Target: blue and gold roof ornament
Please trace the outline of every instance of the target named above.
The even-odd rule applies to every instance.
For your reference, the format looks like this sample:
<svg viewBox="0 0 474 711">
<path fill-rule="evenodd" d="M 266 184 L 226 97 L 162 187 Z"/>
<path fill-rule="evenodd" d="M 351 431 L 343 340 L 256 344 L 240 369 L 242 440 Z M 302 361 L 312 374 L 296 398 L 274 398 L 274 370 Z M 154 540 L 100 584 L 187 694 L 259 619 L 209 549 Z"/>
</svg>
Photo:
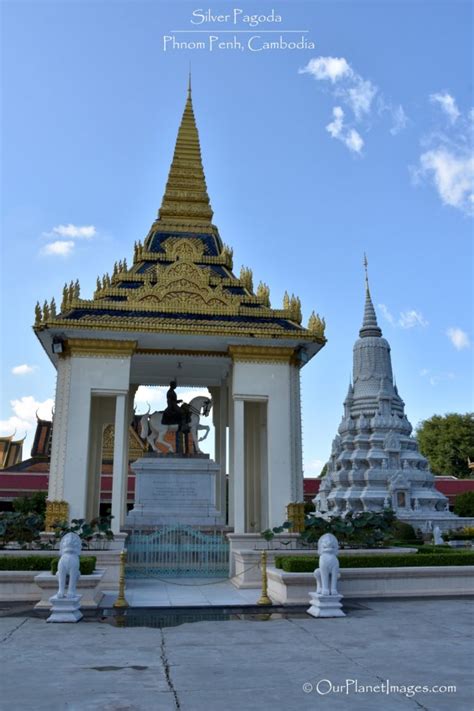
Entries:
<svg viewBox="0 0 474 711">
<path fill-rule="evenodd" d="M 69 328 L 174 333 L 211 334 L 304 340 L 325 345 L 324 320 L 312 313 L 307 329 L 302 326 L 301 304 L 298 297 L 285 295 L 282 309 L 271 309 L 269 286 L 261 282 L 254 292 L 252 270 L 243 266 L 238 278 L 233 272 L 233 253 L 231 248 L 223 244 L 217 228 L 212 222 L 213 213 L 209 199 L 202 161 L 199 137 L 193 109 L 191 87 L 189 82 L 187 99 L 178 133 L 173 157 L 160 209 L 143 243 L 135 241 L 132 265 L 128 266 L 126 260 L 115 262 L 112 272 L 97 278 L 97 287 L 91 300 L 81 299 L 79 281 L 65 285 L 59 312 L 54 301 L 36 305 L 34 329 L 39 332 L 47 328 Z"/>
</svg>

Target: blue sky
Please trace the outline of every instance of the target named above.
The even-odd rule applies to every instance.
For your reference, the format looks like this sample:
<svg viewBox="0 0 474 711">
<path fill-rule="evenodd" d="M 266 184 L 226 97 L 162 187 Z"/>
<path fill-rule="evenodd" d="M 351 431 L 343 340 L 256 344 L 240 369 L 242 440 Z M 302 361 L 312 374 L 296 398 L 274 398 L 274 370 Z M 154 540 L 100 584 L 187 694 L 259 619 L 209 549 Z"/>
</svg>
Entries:
<svg viewBox="0 0 474 711">
<path fill-rule="evenodd" d="M 301 297 L 305 322 L 313 309 L 326 317 L 328 344 L 302 372 L 305 475 L 316 475 L 327 456 L 340 419 L 352 363 L 352 347 L 361 323 L 364 295 L 363 252 L 368 254 L 371 289 L 381 326 L 392 347 L 393 371 L 413 425 L 435 413 L 472 410 L 472 211 L 472 3 L 461 0 L 426 1 L 232 3 L 208 4 L 214 14 L 232 14 L 235 7 L 250 15 L 280 14 L 282 22 L 264 22 L 253 28 L 243 21 L 193 25 L 191 19 L 200 2 L 41 2 L 3 2 L 2 319 L 1 434 L 28 432 L 27 452 L 38 406 L 43 417 L 50 414 L 56 375 L 32 331 L 35 301 L 61 297 L 63 283 L 79 277 L 83 296 L 91 295 L 97 275 L 111 270 L 114 260 L 131 257 L 134 240 L 144 238 L 160 204 L 185 98 L 188 67 L 192 63 L 194 103 L 210 197 L 221 237 L 234 248 L 234 267 L 251 266 L 256 284 L 261 279 L 270 285 L 272 305 L 280 306 L 285 289 Z M 267 37 L 276 42 L 281 34 L 285 42 L 303 38 L 316 45 L 311 49 L 250 51 L 246 44 L 251 36 L 258 49 Z M 163 36 L 189 29 L 206 29 L 209 34 L 176 34 L 177 42 L 204 39 L 205 49 L 163 50 Z M 245 49 L 209 50 L 208 35 L 231 41 L 235 30 L 252 30 L 234 35 Z M 306 30 L 289 36 L 280 30 Z"/>
</svg>

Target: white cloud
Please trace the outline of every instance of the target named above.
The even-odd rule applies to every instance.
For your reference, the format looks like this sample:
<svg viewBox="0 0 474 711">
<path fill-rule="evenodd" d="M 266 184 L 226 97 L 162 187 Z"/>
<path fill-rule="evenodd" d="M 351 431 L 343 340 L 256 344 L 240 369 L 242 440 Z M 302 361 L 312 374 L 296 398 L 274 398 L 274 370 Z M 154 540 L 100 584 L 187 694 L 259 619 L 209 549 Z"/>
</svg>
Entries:
<svg viewBox="0 0 474 711">
<path fill-rule="evenodd" d="M 343 97 L 352 109 L 357 120 L 360 120 L 365 114 L 369 114 L 371 110 L 372 102 L 378 90 L 376 86 L 373 85 L 371 81 L 362 79 L 363 78 L 355 74 L 354 82 L 354 86 L 344 90 L 341 90 L 338 94 Z"/>
<path fill-rule="evenodd" d="M 384 318 L 393 326 L 409 329 L 417 326 L 428 327 L 428 322 L 419 311 L 412 309 L 400 313 L 398 320 L 395 320 L 395 318 L 386 305 L 382 303 L 377 305 L 378 306 Z"/>
<path fill-rule="evenodd" d="M 405 329 L 409 329 L 418 326 L 426 327 L 428 325 L 428 321 L 426 321 L 421 313 L 413 309 L 400 313 L 400 317 L 398 321 L 399 326 Z"/>
<path fill-rule="evenodd" d="M 96 235 L 96 228 L 94 225 L 82 226 L 77 226 L 73 224 L 63 225 L 62 224 L 52 228 L 51 233 L 45 233 L 45 236 L 53 237 L 57 236 L 70 239 L 90 239 Z"/>
<path fill-rule="evenodd" d="M 329 132 L 332 137 L 337 138 L 339 137 L 343 129 L 344 119 L 344 112 L 342 108 L 338 106 L 333 108 L 333 121 L 325 127 L 328 132 Z"/>
<path fill-rule="evenodd" d="M 464 115 L 460 112 L 453 97 L 447 93 L 430 95 L 431 102 L 440 104 L 450 119 L 449 123 L 445 128 L 444 133 L 437 130 L 423 137 L 421 143 L 424 149 L 419 158 L 418 166 L 410 168 L 414 184 L 426 181 L 434 186 L 443 204 L 453 207 L 468 215 L 474 215 L 474 157 L 471 138 L 473 114 L 471 109 Z"/>
<path fill-rule="evenodd" d="M 414 172 L 415 179 L 426 176 L 432 180 L 443 203 L 459 209 L 467 214 L 471 214 L 474 207 L 474 156 L 468 153 L 464 146 L 459 150 L 449 146 L 440 146 L 434 149 L 427 151 L 420 156 L 420 168 Z"/>
<path fill-rule="evenodd" d="M 304 470 L 305 474 L 308 473 L 316 477 L 320 475 L 325 463 L 325 461 L 316 458 L 316 459 L 305 462 L 304 466 Z"/>
<path fill-rule="evenodd" d="M 41 250 L 41 254 L 46 255 L 60 256 L 65 257 L 69 256 L 72 252 L 74 248 L 75 244 L 73 241 L 59 241 L 59 240 L 50 243 L 44 246 Z"/>
<path fill-rule="evenodd" d="M 378 306 L 381 312 L 384 317 L 389 323 L 393 325 L 394 323 L 394 318 L 388 308 L 385 304 L 381 303 L 382 304 L 378 304 Z"/>
<path fill-rule="evenodd" d="M 428 369 L 425 368 L 420 371 L 420 375 L 423 377 L 428 377 L 428 382 L 433 386 L 437 386 L 440 382 L 453 380 L 456 376 L 453 372 L 449 372 L 433 373 Z"/>
<path fill-rule="evenodd" d="M 299 70 L 299 74 L 309 74 L 316 80 L 330 86 L 329 90 L 334 99 L 349 108 L 349 119 L 345 119 L 346 126 L 344 131 L 342 117 L 334 113 L 342 111 L 341 106 L 336 106 L 333 110 L 333 120 L 326 128 L 331 136 L 340 140 L 352 151 L 360 153 L 364 144 L 364 140 L 361 132 L 369 130 L 368 120 L 388 112 L 393 122 L 390 132 L 395 135 L 405 128 L 408 119 L 401 104 L 394 108 L 392 104 L 386 101 L 376 84 L 358 74 L 344 57 L 319 56 L 310 60 L 304 68 Z M 376 105 L 377 111 L 373 112 Z"/>
<path fill-rule="evenodd" d="M 452 327 L 447 329 L 446 334 L 450 340 L 452 344 L 457 350 L 461 350 L 470 347 L 470 340 L 467 333 L 461 329 L 456 327 Z"/>
<path fill-rule="evenodd" d="M 445 92 L 446 93 L 436 93 L 430 95 L 430 102 L 439 104 L 442 109 L 449 119 L 451 123 L 455 123 L 460 116 L 460 112 L 457 106 L 455 99 L 449 93 Z"/>
<path fill-rule="evenodd" d="M 54 400 L 50 398 L 41 402 L 36 400 L 33 396 L 24 396 L 19 399 L 11 400 L 10 402 L 13 413 L 7 420 L 0 421 L 0 431 L 4 434 L 11 434 L 15 431 L 18 433 L 28 432 L 36 427 L 36 413 L 38 413 L 38 417 L 45 419 L 51 419 L 52 410 L 54 405 Z"/>
<path fill-rule="evenodd" d="M 32 366 L 25 364 L 20 364 L 22 365 L 14 366 L 11 371 L 13 375 L 24 375 L 32 373 L 33 371 L 37 369 L 37 366 Z"/>
<path fill-rule="evenodd" d="M 360 153 L 363 148 L 364 142 L 360 134 L 354 129 L 350 129 L 350 130 L 346 136 L 344 141 L 346 145 L 350 150 Z"/>
<path fill-rule="evenodd" d="M 353 77 L 353 71 L 345 58 L 327 57 L 322 56 L 310 60 L 304 68 L 299 70 L 300 74 L 309 73 L 317 80 L 330 80 L 333 84 L 345 77 Z"/>
<path fill-rule="evenodd" d="M 352 152 L 360 153 L 364 145 L 364 141 L 358 132 L 354 128 L 349 129 L 344 126 L 344 110 L 339 106 L 333 107 L 333 121 L 326 126 L 326 129 L 332 137 L 342 141 Z"/>
<path fill-rule="evenodd" d="M 399 133 L 406 127 L 408 122 L 408 118 L 401 104 L 399 106 L 392 110 L 393 125 L 391 129 L 390 128 L 390 133 L 395 136 Z"/>
</svg>

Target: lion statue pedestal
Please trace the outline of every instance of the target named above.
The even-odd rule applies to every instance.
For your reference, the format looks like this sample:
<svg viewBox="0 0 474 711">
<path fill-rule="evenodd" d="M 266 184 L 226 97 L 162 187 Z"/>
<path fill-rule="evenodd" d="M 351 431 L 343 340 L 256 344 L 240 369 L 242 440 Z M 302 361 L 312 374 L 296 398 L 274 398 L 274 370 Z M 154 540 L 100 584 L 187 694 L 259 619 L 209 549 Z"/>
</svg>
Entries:
<svg viewBox="0 0 474 711">
<path fill-rule="evenodd" d="M 51 611 L 51 615 L 47 618 L 46 622 L 78 622 L 83 616 L 80 610 L 80 603 L 82 596 L 77 594 L 76 590 L 77 582 L 80 576 L 79 567 L 79 557 L 82 547 L 82 542 L 79 536 L 75 533 L 71 532 L 62 537 L 60 544 L 60 557 L 57 574 L 58 578 L 58 592 L 49 599 L 52 605 Z M 66 590 L 66 582 L 68 582 L 67 591 Z"/>
<path fill-rule="evenodd" d="M 337 556 L 339 549 L 339 545 L 336 537 L 332 534 L 329 533 L 322 535 L 318 542 L 319 566 L 314 573 L 316 580 L 317 588 L 315 593 L 310 593 L 310 599 L 311 605 L 307 612 L 314 617 L 342 617 L 346 615 L 342 610 L 341 600 L 343 596 L 337 592 L 337 581 L 339 577 L 339 562 Z"/>
</svg>

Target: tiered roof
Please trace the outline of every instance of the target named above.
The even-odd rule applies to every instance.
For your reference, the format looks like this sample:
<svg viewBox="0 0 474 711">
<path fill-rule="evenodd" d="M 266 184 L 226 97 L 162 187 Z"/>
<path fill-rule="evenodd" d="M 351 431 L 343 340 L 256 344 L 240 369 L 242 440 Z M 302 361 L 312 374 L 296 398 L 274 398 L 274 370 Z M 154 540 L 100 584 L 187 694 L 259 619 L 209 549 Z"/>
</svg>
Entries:
<svg viewBox="0 0 474 711">
<path fill-rule="evenodd" d="M 109 330 L 213 334 L 306 340 L 325 345 L 324 320 L 312 313 L 307 329 L 301 326 L 301 303 L 297 297 L 286 294 L 281 309 L 271 309 L 269 287 L 262 282 L 254 289 L 251 269 L 243 267 L 238 278 L 233 274 L 233 250 L 223 244 L 217 228 L 212 222 L 213 213 L 209 200 L 201 157 L 199 138 L 194 115 L 190 86 L 161 207 L 144 243 L 135 242 L 132 266 L 128 266 L 126 260 L 116 262 L 112 273 L 97 279 L 97 287 L 92 299 L 81 299 L 79 281 L 65 285 L 59 312 L 54 300 L 36 306 L 35 331 L 47 328 L 76 328 Z"/>
<path fill-rule="evenodd" d="M 20 440 L 13 440 L 14 435 L 10 436 L 4 436 L 0 437 L 0 470 L 13 466 L 21 462 L 22 458 L 23 444 L 26 436 Z"/>
</svg>

